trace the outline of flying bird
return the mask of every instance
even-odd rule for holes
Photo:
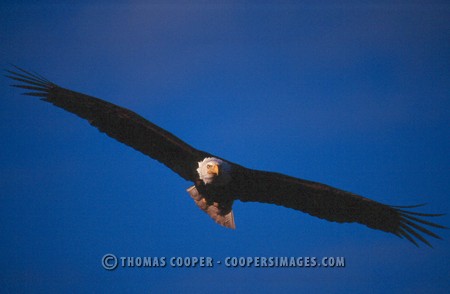
[[[169,132],[152,123],[134,112],[103,100],[60,87],[38,74],[15,67],[15,70],[8,70],[6,76],[21,83],[10,86],[31,90],[23,95],[42,97],[41,99],[85,119],[93,126],[113,138],[162,163],[186,180],[192,182],[192,186],[186,190],[197,205],[219,224],[229,228],[236,229],[232,207],[234,201],[270,203],[297,210],[325,220],[341,223],[360,223],[370,228],[387,232],[408,240],[418,247],[418,240],[432,247],[424,235],[442,239],[425,226],[445,229],[446,227],[423,219],[423,217],[436,217],[444,214],[431,214],[415,212],[409,210],[423,205],[407,206],[391,206],[323,184],[277,173],[250,169],[207,152],[196,149]]]

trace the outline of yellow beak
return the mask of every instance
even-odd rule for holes
[[[217,177],[219,174],[219,167],[218,165],[214,165],[209,169],[208,170],[208,174],[215,174]]]

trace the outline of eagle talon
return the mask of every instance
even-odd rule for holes
[[[224,204],[210,200],[206,199],[197,189],[195,185],[187,189],[188,192],[194,200],[198,207],[205,212],[217,223],[228,228],[235,229],[234,215],[232,211],[232,203],[228,202],[228,206]]]

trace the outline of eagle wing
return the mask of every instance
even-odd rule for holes
[[[196,181],[196,164],[204,158],[212,155],[208,153],[197,150],[167,131],[148,121],[134,112],[100,99],[62,88],[35,73],[31,73],[20,68],[16,67],[17,71],[9,71],[7,77],[22,83],[11,86],[31,90],[23,95],[43,97],[40,99],[75,114],[80,117],[85,119],[92,125],[109,136],[139,151],[164,164],[185,179],[189,181]]]
[[[415,238],[431,247],[429,242],[422,235],[426,235],[440,239],[440,237],[422,225],[438,228],[447,228],[425,220],[419,217],[429,217],[442,216],[442,214],[428,214],[409,211],[408,208],[414,208],[422,205],[408,206],[389,206],[364,197],[319,183],[291,177],[281,174],[254,170],[238,167],[235,176],[236,186],[240,187],[234,191],[237,199],[244,201],[260,202],[274,204],[298,210],[319,218],[334,222],[343,223],[357,222],[370,228],[385,231],[406,239],[418,246]]]
[[[404,209],[418,207],[416,206],[403,207],[386,205],[363,197],[358,195],[318,183],[299,179],[276,173],[252,170],[233,164],[233,186],[227,188],[232,194],[229,200],[236,200],[269,203],[295,209],[326,220],[342,223],[347,222],[356,222],[374,229],[385,231],[407,239],[418,246],[415,238],[430,246],[429,242],[424,238],[423,234],[440,239],[440,237],[422,225],[438,228],[447,228],[420,218],[439,216],[443,214],[428,214],[409,211]],[[196,169],[198,161],[214,155],[195,149],[175,136],[131,111],[100,99],[79,93],[60,87],[37,74],[16,67],[17,71],[9,71],[8,77],[22,83],[13,86],[29,90],[25,95],[42,97],[41,99],[87,120],[94,126],[111,137],[163,163],[186,180],[193,181],[197,179]],[[229,209],[223,209],[215,211],[204,209],[215,219],[227,226],[234,227],[234,221],[230,205]],[[225,218],[218,220],[216,215]]]

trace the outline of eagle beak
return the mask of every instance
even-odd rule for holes
[[[218,165],[214,165],[208,170],[208,174],[215,174],[217,177],[219,174],[219,167]]]

